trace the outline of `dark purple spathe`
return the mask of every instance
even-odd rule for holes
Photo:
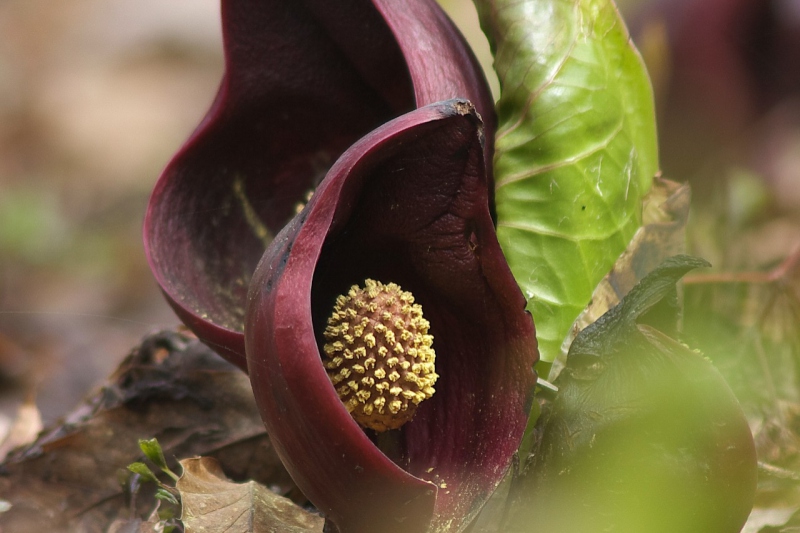
[[[280,230],[342,152],[370,130],[403,113],[420,106],[455,97],[473,100],[491,133],[495,123],[492,99],[478,64],[459,33],[433,0],[292,0],[222,0],[222,15],[226,70],[216,99],[202,123],[165,169],[153,192],[145,221],[144,234],[147,257],[158,283],[177,314],[201,339],[241,368],[246,369],[242,328],[246,293],[252,272],[272,236]],[[492,134],[484,152],[490,161]]]
[[[248,365],[257,402],[276,449],[301,490],[343,532],[387,532],[460,531],[468,524],[504,476],[525,429],[535,378],[532,368],[538,357],[532,320],[498,245],[490,215],[480,121],[469,102],[454,100],[419,108],[371,132],[354,145],[335,163],[306,208],[276,237],[259,264],[251,284],[245,325]],[[399,430],[391,461],[351,418],[330,382],[320,358],[321,333],[337,295],[369,278],[396,283],[413,293],[430,322],[436,352],[437,392],[420,406],[414,419]]]

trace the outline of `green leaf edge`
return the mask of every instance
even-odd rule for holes
[[[653,95],[646,69],[612,0],[475,0],[481,23],[493,50],[502,94],[497,106],[500,123],[495,160],[497,222],[498,239],[535,319],[542,362],[547,364],[557,356],[573,322],[589,302],[594,289],[611,268],[641,224],[641,200],[658,169]],[[628,154],[623,165],[611,156]],[[581,141],[581,132],[595,132]],[[597,104],[598,100],[605,103],[601,113]],[[606,138],[606,144],[595,142],[586,142]],[[612,164],[602,164],[606,156]]]
[[[143,480],[158,483],[158,479],[152,471],[146,464],[139,462],[135,462],[128,465],[127,468],[129,471],[140,476]]]
[[[167,463],[161,447],[156,437],[151,439],[140,439],[138,443],[141,450],[147,458],[162,470],[167,469]]]

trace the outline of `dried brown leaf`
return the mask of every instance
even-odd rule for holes
[[[226,478],[218,462],[214,458],[200,457],[179,461],[184,471],[176,486],[180,493],[182,505],[182,519],[187,533],[197,533],[207,531],[223,531],[231,533],[303,533],[322,532],[324,524],[324,519],[303,509],[288,499],[253,481],[240,484],[234,483]]]
[[[42,429],[42,420],[40,412],[36,405],[32,394],[18,409],[16,417],[8,431],[0,443],[0,462],[2,462],[10,451],[17,447],[25,445],[34,441],[39,433]]]
[[[105,532],[118,519],[126,521],[146,520],[155,503],[152,484],[144,484],[140,491],[136,483],[120,483],[128,478],[127,464],[145,459],[137,444],[139,439],[157,437],[171,466],[176,464],[174,458],[207,455],[219,456],[229,474],[239,479],[256,479],[288,493],[294,486],[271,445],[255,405],[248,377],[196,340],[173,332],[162,332],[148,337],[126,359],[100,390],[96,391],[62,420],[43,431],[33,444],[11,452],[0,466],[0,497],[11,504],[10,510],[0,513],[0,531]]]
[[[782,531],[781,526],[785,525],[798,510],[796,506],[794,507],[770,508],[754,508],[750,516],[741,533],[760,533],[762,530],[766,532],[780,533]]]

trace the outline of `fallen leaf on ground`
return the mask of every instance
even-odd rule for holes
[[[276,455],[258,414],[247,376],[215,354],[196,339],[174,332],[161,332],[147,337],[124,361],[101,389],[91,394],[59,422],[45,429],[32,444],[12,451],[0,466],[0,499],[7,501],[11,508],[0,514],[0,531],[29,531],[105,533],[112,523],[129,526],[138,519],[145,523],[155,503],[152,485],[131,481],[126,465],[145,459],[137,444],[139,439],[158,438],[171,468],[177,464],[174,458],[207,455],[219,458],[229,474],[236,479],[255,479],[276,488],[284,494],[294,490],[294,485]]]
[[[0,443],[0,462],[2,462],[9,452],[16,447],[31,443],[35,440],[38,434],[42,429],[42,420],[40,412],[36,405],[33,395],[31,395],[19,408],[15,419]]]
[[[207,531],[224,531],[230,533],[302,533],[323,532],[324,520],[321,516],[310,513],[288,499],[253,481],[240,484],[234,483],[226,478],[218,462],[214,458],[200,457],[180,461],[184,473],[175,486],[180,492],[183,509],[181,519],[188,533]]]

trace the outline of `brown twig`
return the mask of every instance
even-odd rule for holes
[[[682,281],[686,284],[710,284],[733,283],[765,284],[778,282],[786,279],[800,264],[800,246],[797,246],[794,251],[785,258],[778,266],[771,270],[766,272],[724,272],[691,274],[684,277]]]

